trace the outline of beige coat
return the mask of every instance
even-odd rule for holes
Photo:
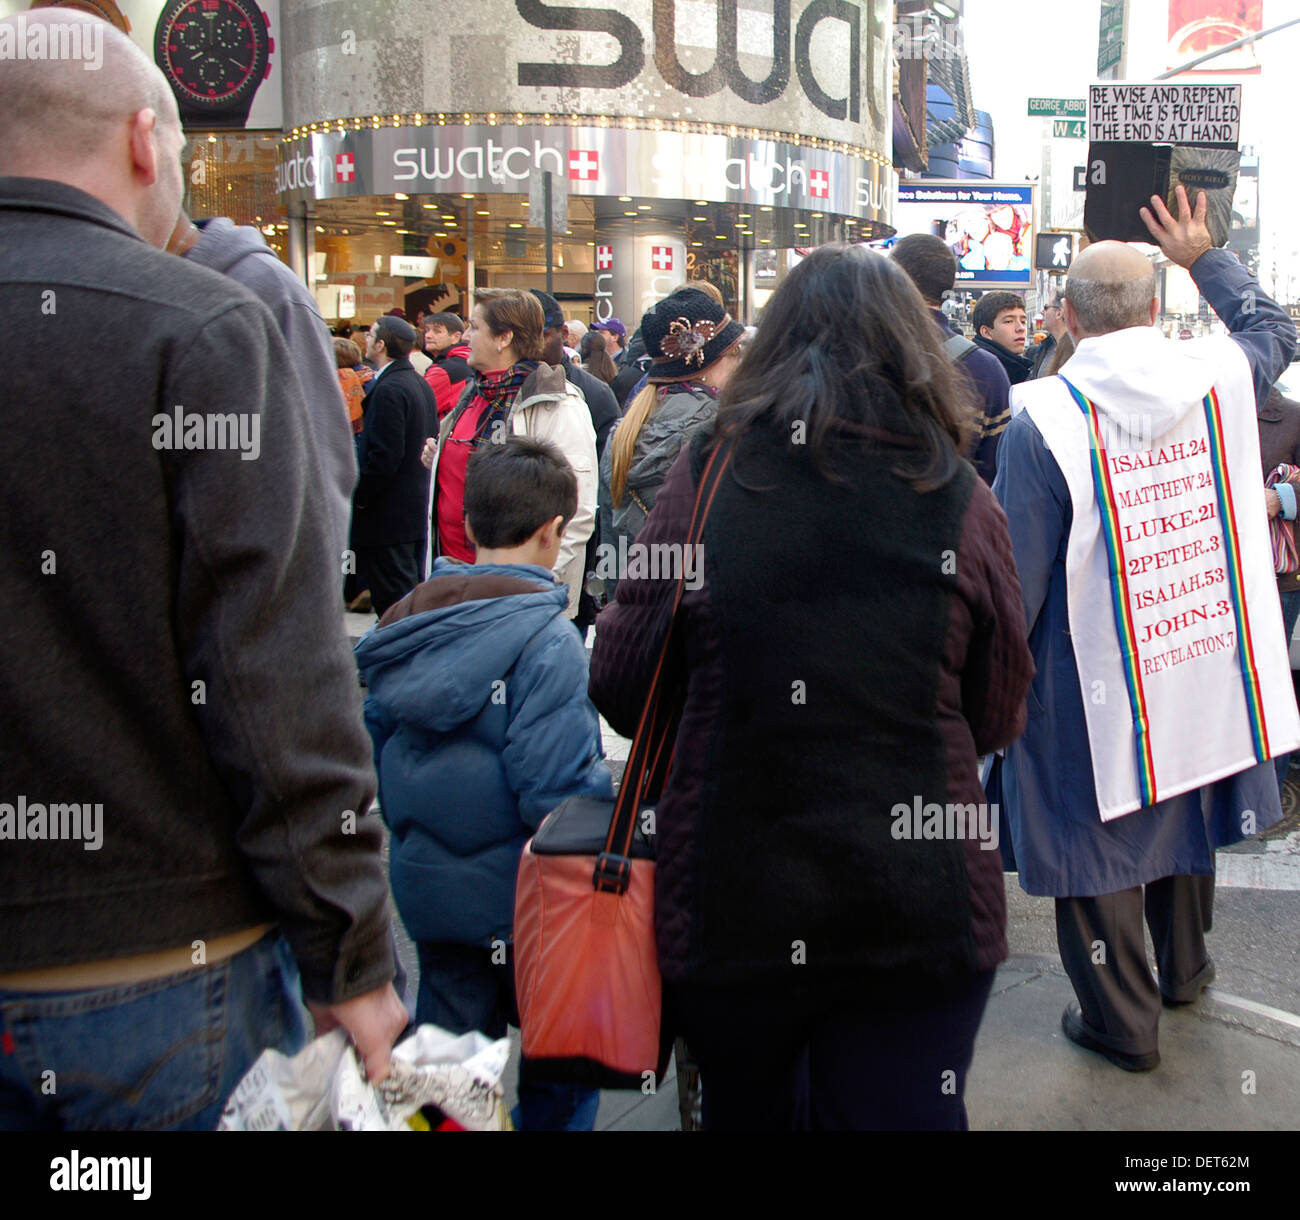
[[[589,410],[581,390],[566,378],[562,367],[542,364],[523,382],[506,419],[512,435],[524,435],[556,445],[575,470],[578,486],[578,507],[574,518],[566,525],[554,573],[569,586],[569,599],[565,614],[570,620],[576,616],[584,575],[586,545],[596,525],[598,483],[595,434]],[[438,457],[457,420],[474,396],[473,382],[469,382],[458,404],[442,421],[432,469],[431,489],[436,489]],[[436,518],[431,521],[431,552],[436,555]]]

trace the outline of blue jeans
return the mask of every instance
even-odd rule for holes
[[[1281,605],[1286,635],[1286,642],[1289,650],[1291,637],[1300,617],[1300,590],[1280,595]],[[1288,753],[1277,757],[1274,761],[1280,790],[1288,773],[1292,754]]]
[[[295,1055],[307,1042],[308,1015],[301,1002],[299,972],[283,938],[272,932],[247,949],[221,962],[148,982],[85,990],[51,992],[0,990],[0,1130],[213,1130],[227,1099],[260,1053],[270,1047]]]
[[[457,1035],[475,1030],[495,1040],[506,1036],[507,1024],[519,1026],[514,986],[512,947],[507,950],[504,962],[492,963],[492,949],[445,943],[418,942],[420,972],[415,1024],[431,1023]],[[519,1103],[511,1118],[519,1130],[590,1131],[594,1127],[599,1101],[599,1090],[530,1080],[529,1060],[521,1059],[518,1093]]]

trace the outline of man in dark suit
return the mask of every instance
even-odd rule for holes
[[[407,321],[384,315],[369,329],[366,354],[376,367],[359,444],[359,479],[353,499],[352,545],[357,561],[359,584],[370,589],[373,608],[380,615],[423,580],[427,540],[430,472],[419,460],[426,436],[437,435],[436,396],[408,359],[417,335]]]

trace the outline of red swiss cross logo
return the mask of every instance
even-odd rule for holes
[[[597,152],[589,150],[577,149],[571,149],[568,155],[568,170],[570,179],[585,180],[593,180],[598,177],[599,167],[599,157]]]
[[[671,247],[654,246],[651,259],[653,269],[659,271],[671,271],[673,267],[673,252]]]
[[[829,175],[826,171],[812,170],[809,176],[809,190],[812,195],[818,198],[825,198],[829,197],[830,184]]]
[[[336,179],[341,182],[351,182],[355,175],[355,163],[353,153],[340,153],[335,156],[335,169]]]
[[[606,245],[597,246],[596,255],[596,264],[597,270],[603,271],[612,269],[613,257],[612,246]]]

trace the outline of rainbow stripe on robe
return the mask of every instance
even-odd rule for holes
[[[1062,376],[1062,380],[1085,418],[1089,432],[1092,475],[1110,574],[1111,601],[1121,650],[1121,658],[1133,724],[1139,791],[1143,807],[1161,800],[1156,784],[1148,708],[1142,680],[1116,502],[1095,404]],[[1232,493],[1225,452],[1223,425],[1217,392],[1212,388],[1203,400],[1208,436],[1209,450],[1224,538],[1229,599],[1237,626],[1239,644],[1238,653],[1256,762],[1265,762],[1270,754],[1250,625],[1245,610],[1245,589]]]

